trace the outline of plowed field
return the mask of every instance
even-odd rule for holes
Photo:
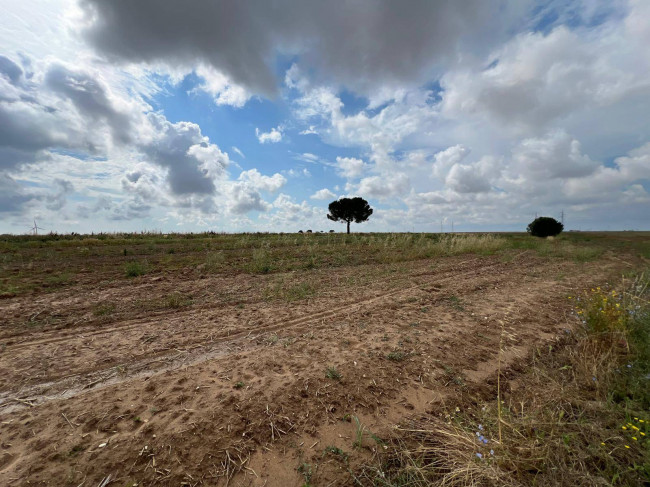
[[[252,272],[208,272],[195,265],[152,271],[136,277],[125,278],[118,256],[79,257],[69,282],[53,288],[39,286],[0,298],[0,485],[143,486],[215,485],[278,486],[302,485],[308,475],[313,485],[351,485],[355,465],[371,459],[392,427],[401,419],[462,403],[463,397],[488,385],[494,379],[500,357],[503,369],[513,368],[534,346],[546,346],[576,324],[569,296],[619,276],[636,256],[610,250],[587,262],[541,256],[533,249],[507,248],[492,255],[465,254],[382,263],[370,262],[256,273]],[[310,476],[301,464],[313,467]]]

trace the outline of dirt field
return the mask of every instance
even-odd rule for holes
[[[184,259],[186,254],[162,252],[144,275],[125,277],[121,247],[111,254],[77,253],[64,284],[54,285],[46,265],[37,272],[25,270],[44,250],[26,248],[20,259],[5,259],[4,272],[16,274],[10,291],[0,301],[0,485],[145,486],[239,485],[243,486],[352,485],[355,466],[371,459],[396,422],[419,414],[462,405],[465,397],[495,380],[500,340],[504,341],[504,369],[512,366],[534,346],[544,346],[576,324],[568,296],[618,277],[628,268],[648,262],[619,244],[591,259],[548,258],[535,250],[508,245],[485,256],[472,253],[389,262],[357,261],[331,267],[336,251],[318,265],[253,272],[226,266],[222,272],[208,272],[206,265]],[[5,248],[5,255],[21,253]],[[169,256],[181,263],[172,267]]]

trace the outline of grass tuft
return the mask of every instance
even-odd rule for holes
[[[327,378],[338,381],[342,380],[342,376],[340,372],[333,366],[328,366],[326,369],[326,378]]]
[[[130,261],[125,264],[125,275],[128,277],[136,277],[141,276],[147,273],[148,265],[146,261],[141,262],[139,261]]]
[[[408,354],[402,351],[392,351],[394,352],[390,352],[387,356],[387,359],[396,362],[400,362],[404,360],[408,357]]]

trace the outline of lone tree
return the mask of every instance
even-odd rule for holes
[[[327,216],[328,220],[347,222],[347,233],[350,234],[350,223],[353,221],[357,223],[360,223],[368,220],[373,211],[366,200],[360,197],[356,197],[352,198],[342,198],[329,204],[329,213]]]
[[[561,233],[564,227],[562,223],[550,217],[538,217],[528,225],[527,232],[536,237],[542,237],[555,236]]]

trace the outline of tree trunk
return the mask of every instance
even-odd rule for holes
[[[350,221],[347,221],[347,234],[350,234]]]

